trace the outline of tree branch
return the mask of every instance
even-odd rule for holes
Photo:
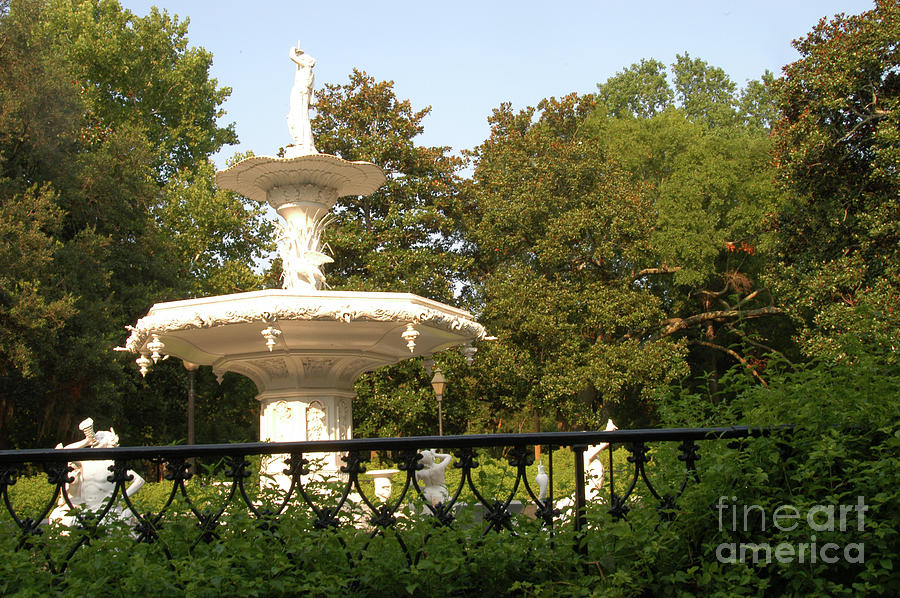
[[[639,271],[632,277],[636,279],[648,275],[665,274],[674,273],[680,271],[683,267],[670,267],[664,266],[657,268],[647,268]]]
[[[771,353],[775,353],[781,356],[789,366],[794,367],[794,364],[780,351],[750,338],[748,334],[730,324],[726,327],[732,332],[740,336],[744,342]]]
[[[880,121],[890,116],[890,112],[888,111],[877,109],[874,113],[869,115],[861,120],[854,126],[850,130],[846,135],[837,141],[837,143],[842,143],[850,141],[858,130],[862,127],[871,123]]]
[[[710,311],[694,315],[684,318],[673,318],[666,320],[661,323],[663,330],[661,337],[665,337],[695,325],[710,321],[721,321],[733,318],[748,319],[784,313],[782,309],[777,307],[765,307],[760,309],[742,311],[738,309],[720,310]]]
[[[735,305],[735,309],[736,309],[758,296],[762,289],[757,289],[742,299]]]
[[[715,349],[724,352],[735,359],[749,370],[760,382],[763,386],[768,388],[768,384],[759,374],[754,367],[750,365],[748,361],[741,356],[736,351],[707,341],[691,341],[691,344],[699,345]]]
[[[714,298],[718,298],[726,294],[729,290],[727,286],[720,291],[714,291],[706,289],[702,289],[695,291],[691,291],[690,295],[699,295],[706,296]]]

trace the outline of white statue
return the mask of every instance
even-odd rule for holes
[[[374,496],[382,502],[388,502],[392,493],[392,476],[400,471],[396,469],[381,469],[379,470],[366,471],[366,475],[372,478],[374,489]]]
[[[434,505],[447,502],[450,498],[445,479],[445,472],[451,461],[451,455],[439,453],[429,450],[423,450],[421,462],[423,469],[416,471],[416,479],[424,484],[423,493],[427,501]],[[442,460],[436,462],[437,457]]]
[[[66,485],[67,493],[72,504],[85,510],[97,511],[103,508],[115,489],[115,484],[107,479],[112,473],[109,468],[115,463],[109,460],[73,461],[74,469],[69,475],[75,479]],[[88,418],[79,424],[79,428],[85,435],[85,439],[65,446],[60,443],[55,448],[75,449],[88,447],[97,448],[109,448],[118,446],[119,439],[114,430],[94,432],[92,419]],[[61,495],[57,506],[50,514],[48,518],[50,522],[57,522],[64,526],[70,527],[78,523],[75,516],[69,514],[70,508]],[[114,505],[103,520],[110,521],[118,520],[134,524],[135,518],[128,508],[123,511],[120,505]],[[133,476],[133,480],[126,490],[126,495],[131,498],[144,484],[144,479],[132,470],[128,470],[128,474]]]
[[[546,499],[548,495],[549,481],[549,477],[545,470],[543,463],[539,463],[538,468],[538,472],[535,479],[539,489],[538,499],[542,501]]]
[[[290,97],[290,108],[287,118],[290,133],[294,141],[294,145],[287,147],[287,158],[317,153],[313,143],[309,114],[309,109],[313,92],[314,81],[313,68],[316,64],[316,60],[302,50],[298,41],[297,47],[292,47],[289,51],[289,57],[297,66],[294,82]]]
[[[586,486],[586,499],[593,500],[599,497],[604,481],[604,469],[601,455],[602,451],[608,447],[609,443],[603,443],[596,445],[592,445],[587,448],[583,454]],[[618,429],[610,418],[609,418],[604,431],[612,431]]]

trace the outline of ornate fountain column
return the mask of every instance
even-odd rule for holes
[[[297,46],[288,53],[297,67],[287,120],[294,143],[286,147],[285,159],[251,158],[217,174],[217,184],[273,207],[285,222],[277,224],[279,253],[282,260],[284,290],[313,294],[326,287],[322,266],[334,261],[323,252],[321,236],[332,208],[339,197],[349,195],[369,195],[386,181],[381,169],[370,163],[345,161],[335,156],[318,154],[314,146],[309,117],[309,106],[313,91],[313,59]],[[353,355],[319,354],[292,350],[279,330],[275,347],[283,349],[282,355],[261,360],[221,363],[221,367],[245,374],[255,382],[259,391],[260,411],[260,439],[266,441],[345,439],[352,436],[353,383],[357,375],[374,364]],[[277,460],[264,468],[283,484],[282,464]],[[327,469],[336,474],[341,464],[335,454],[325,455]]]
[[[353,384],[360,372],[371,367],[372,363],[355,355],[319,355],[288,348],[257,359],[223,360],[214,366],[246,375],[255,383],[259,392],[256,398],[259,402],[259,439],[265,442],[287,442],[292,441],[350,439],[353,433],[352,405],[355,395]],[[288,455],[282,455],[262,465],[265,473],[272,475],[278,485],[285,489],[290,482],[282,473],[285,468],[284,459]],[[311,457],[324,460],[324,469],[329,476],[336,477],[342,464],[336,453],[322,453]]]

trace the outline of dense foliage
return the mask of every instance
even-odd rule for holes
[[[229,92],[209,77],[210,53],[187,46],[186,23],[154,10],[140,19],[113,1],[23,0],[0,5],[0,259],[0,446],[55,443],[70,436],[76,422],[90,414],[103,426],[114,425],[133,442],[167,442],[173,439],[171,426],[183,427],[184,374],[169,363],[153,387],[141,386],[131,363],[111,351],[127,334],[123,326],[134,322],[156,301],[208,293],[256,288],[260,281],[251,268],[267,247],[266,227],[258,227],[262,211],[237,197],[214,191],[208,155],[236,139],[232,128],[219,126],[220,105]],[[152,406],[153,420],[129,419],[124,408],[130,402]]]
[[[641,333],[663,318],[662,303],[645,285],[635,284],[652,261],[650,242],[652,203],[645,191],[607,158],[583,126],[584,115],[593,109],[593,99],[570,96],[559,101],[547,100],[538,106],[539,118],[533,108],[515,114],[506,104],[493,114],[491,138],[475,151],[477,165],[469,191],[473,207],[470,237],[477,247],[478,296],[482,321],[500,340],[483,347],[480,361],[487,398],[507,408],[528,408],[551,418],[591,426],[604,424],[610,405],[622,404],[638,414],[655,391],[684,374],[683,344],[666,339],[643,339]]]
[[[518,110],[503,103],[491,118],[491,136],[470,153],[471,180],[458,176],[462,161],[443,148],[415,145],[427,113],[396,97],[392,85],[355,70],[345,85],[327,84],[318,92],[314,128],[318,150],[383,166],[389,183],[371,198],[342,198],[326,240],[337,262],[327,273],[333,288],[413,292],[451,303],[465,302],[499,340],[482,344],[472,366],[454,351],[437,358],[451,382],[445,400],[445,428],[451,432],[597,426],[611,416],[622,426],[792,425],[795,431],[727,447],[720,443],[703,445],[699,482],[689,485],[671,520],[659,523],[655,500],[643,492],[625,521],[614,522],[598,507],[582,554],[572,549],[578,538],[565,529],[552,539],[525,524],[516,540],[494,535],[476,543],[467,528],[437,532],[430,524],[402,523],[414,549],[429,539],[427,557],[409,565],[393,537],[376,538],[367,557],[349,560],[333,534],[305,532],[306,516],[289,517],[277,531],[258,529],[235,515],[233,531],[194,548],[174,524],[168,563],[157,545],[126,549],[127,536],[101,537],[75,558],[61,583],[39,560],[13,550],[11,534],[0,534],[0,593],[7,595],[138,593],[236,594],[585,595],[898,595],[898,447],[900,244],[898,85],[900,4],[881,0],[867,13],[824,20],[796,44],[801,59],[738,90],[724,71],[685,53],[670,66],[648,59],[626,68],[584,96],[570,95]],[[228,90],[209,77],[210,54],[187,44],[186,23],[156,10],[140,19],[111,0],[0,0],[0,447],[48,446],[69,437],[80,417],[94,416],[100,428],[113,424],[128,444],[167,443],[183,439],[186,372],[176,360],[160,363],[142,384],[129,360],[111,353],[131,323],[157,301],[254,289],[278,280],[278,261],[263,277],[257,265],[271,248],[271,229],[258,206],[215,187],[209,154],[234,141],[233,128],[217,123]],[[363,376],[357,387],[355,435],[412,435],[436,431],[436,405],[420,362],[413,360]],[[252,382],[230,374],[219,384],[206,367],[197,374],[199,441],[254,440],[256,407]],[[756,505],[769,516],[780,507],[868,505],[864,527],[836,531],[723,526],[714,505],[724,495],[732,505]],[[733,543],[802,544],[865,544],[864,562],[722,562],[720,547]],[[654,476],[681,469],[673,446],[653,453]],[[352,549],[365,540],[351,530],[342,539]]]
[[[494,112],[491,137],[471,154],[476,166],[470,187],[469,238],[476,248],[473,290],[482,320],[501,340],[485,349],[480,364],[485,396],[498,408],[527,410],[565,424],[596,426],[612,414],[621,425],[653,423],[659,392],[675,379],[705,380],[714,390],[717,377],[737,362],[749,367],[761,381],[760,364],[767,351],[790,348],[780,308],[758,278],[768,258],[758,248],[762,221],[776,202],[767,126],[772,116],[771,74],[740,92],[723,71],[683,54],[672,66],[672,86],[663,64],[651,59],[634,65],[600,85],[596,95],[550,99],[515,114],[507,104]]]
[[[887,365],[884,354],[856,346],[847,348],[853,359],[837,364],[817,363],[793,367],[783,362],[773,366],[768,388],[757,384],[743,371],[728,375],[722,392],[736,397],[731,401],[716,401],[706,393],[686,393],[669,404],[663,419],[667,425],[744,423],[756,426],[776,426],[793,421],[794,431],[742,443],[737,461],[718,446],[709,449],[701,483],[688,494],[688,500],[696,500],[693,514],[686,508],[679,538],[698,547],[689,559],[680,560],[681,573],[673,573],[671,580],[709,580],[711,589],[722,583],[749,591],[752,587],[771,595],[894,595],[900,588],[900,578],[894,566],[900,552],[898,474],[900,439],[896,408],[900,387],[900,371],[895,363]],[[773,549],[781,543],[793,545],[796,557],[780,563],[776,557],[762,563],[722,564],[716,552],[721,544],[769,544]],[[830,563],[823,560],[798,562],[799,545],[817,542],[817,551],[830,542],[838,546],[837,559]],[[781,505],[792,505],[801,515],[800,526],[777,529],[772,516]],[[738,524],[719,521],[719,511],[711,507],[710,495],[738,507]],[[827,517],[813,516],[814,526],[804,519],[812,509],[835,513],[831,526]],[[861,519],[847,506],[865,503]],[[757,505],[745,525],[743,506]],[[838,518],[842,508],[848,514],[843,525]],[[853,556],[853,550],[862,550],[861,557]],[[858,545],[847,554],[847,545]]]
[[[891,0],[877,1],[875,9],[857,16],[841,16],[829,21],[823,19],[810,34],[795,43],[802,59],[785,67],[784,77],[778,81],[778,106],[781,117],[774,128],[779,182],[785,192],[771,218],[776,256],[770,277],[800,330],[800,341],[807,354],[841,358],[846,342],[860,339],[877,346],[897,349],[900,326],[900,183],[900,114],[897,107],[900,100],[900,46],[900,5]]]
[[[760,247],[761,223],[776,201],[767,126],[772,106],[770,74],[749,84],[740,92],[722,70],[682,54],[672,66],[673,87],[666,87],[664,65],[650,60],[631,67],[599,86],[600,107],[589,117],[594,136],[610,157],[623,166],[632,178],[645,184],[653,208],[650,235],[653,264],[641,272],[640,283],[660,298],[666,316],[649,336],[685,339],[689,348],[688,362],[695,377],[704,377],[714,389],[717,377],[737,361],[757,372],[766,351],[790,349],[780,307],[758,278],[769,257]],[[646,92],[630,84],[637,73],[644,77],[653,68],[658,93],[678,100],[655,100],[653,114],[624,112],[622,105],[648,103],[653,95],[640,99]]]

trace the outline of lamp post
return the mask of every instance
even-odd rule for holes
[[[439,367],[435,367],[434,375],[431,381],[431,384],[435,393],[438,406],[439,426],[439,435],[443,436],[442,425],[442,403],[443,393],[446,385],[446,381]]]
[[[189,386],[188,391],[187,420],[188,432],[187,443],[192,446],[195,441],[194,408],[195,408],[195,374],[199,367],[197,364],[183,360],[183,364],[188,373]]]

